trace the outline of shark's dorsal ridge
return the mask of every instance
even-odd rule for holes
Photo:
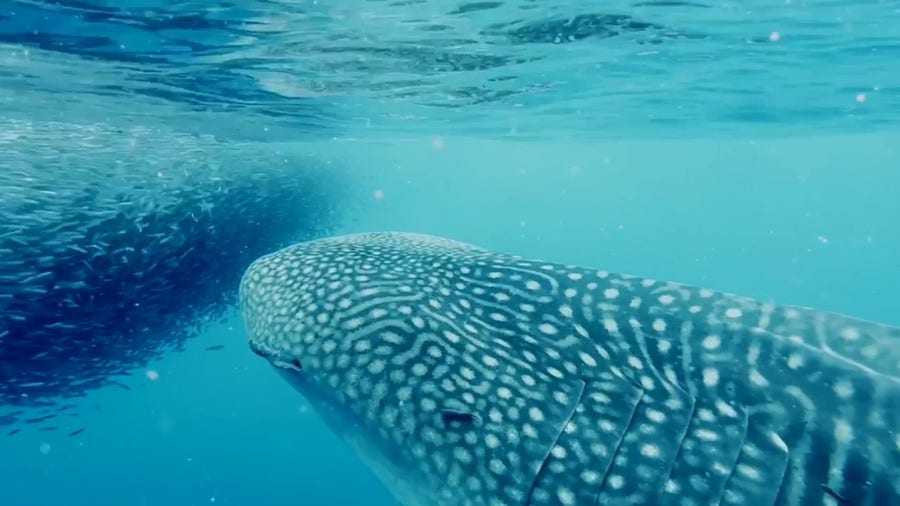
[[[375,233],[345,236],[298,244],[261,258],[248,269],[241,284],[241,300],[252,349],[280,369],[329,419],[335,430],[363,442],[361,454],[405,506],[606,505],[610,504],[808,506],[845,503],[860,506],[900,505],[900,329],[812,309],[777,304],[686,285],[513,256],[446,239],[418,234]]]

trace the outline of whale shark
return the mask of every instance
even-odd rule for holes
[[[403,232],[376,232],[331,237],[295,244],[256,259],[246,270],[240,284],[240,305],[252,352],[264,358],[291,384],[404,506],[610,505],[749,506],[900,505],[900,328],[828,312],[758,300],[704,288],[516,256],[441,237]]]

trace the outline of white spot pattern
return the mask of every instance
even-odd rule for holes
[[[890,479],[888,463],[899,463],[900,437],[887,431],[899,422],[895,413],[876,411],[888,394],[874,373],[897,379],[900,353],[887,343],[900,335],[895,329],[801,308],[785,307],[681,285],[504,256],[445,239],[409,234],[365,234],[299,244],[254,262],[241,283],[241,301],[253,349],[279,364],[290,364],[333,403],[342,405],[368,432],[364,435],[406,452],[421,467],[410,471],[445,504],[582,504],[592,489],[610,504],[658,500],[657,494],[679,494],[684,506],[699,497],[719,497],[722,504],[772,504],[772,483],[782,480],[789,461],[799,470],[784,485],[784,497],[799,498],[818,483],[831,483],[845,494],[857,493],[842,481],[846,466],[868,465],[869,477]],[[777,432],[798,416],[829,439],[830,448],[815,448],[806,434],[786,442]],[[833,456],[827,476],[810,476],[804,461],[819,450]],[[861,391],[873,398],[870,408],[853,402]],[[669,475],[658,474],[656,460],[671,464]],[[524,438],[534,441],[535,454],[520,449]],[[867,461],[854,458],[858,454],[876,455]]]

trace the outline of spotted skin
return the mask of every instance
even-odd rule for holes
[[[403,505],[535,505],[750,505],[755,506],[884,505],[900,503],[900,329],[808,309],[773,304],[689,286],[516,257],[433,236],[402,233],[373,233],[330,238],[292,246],[256,260],[243,275],[240,298],[252,350],[270,361],[355,449]]]

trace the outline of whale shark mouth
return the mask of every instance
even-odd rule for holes
[[[254,341],[250,341],[249,346],[253,353],[267,360],[273,366],[280,369],[288,369],[300,372],[303,368],[302,362],[298,359],[294,358],[287,361],[282,360],[278,358],[278,353],[267,347]]]

